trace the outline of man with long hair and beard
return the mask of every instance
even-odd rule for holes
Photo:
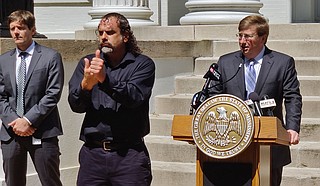
[[[151,164],[148,151],[142,138],[150,132],[149,115],[149,101],[154,83],[155,77],[155,65],[152,59],[144,55],[142,55],[128,21],[123,15],[116,13],[109,13],[102,17],[96,33],[99,39],[99,49],[94,54],[88,55],[80,60],[69,83],[69,95],[68,99],[71,109],[77,113],[85,113],[85,117],[82,125],[80,138],[84,143],[79,154],[79,158],[80,168],[78,173],[77,186],[115,185],[121,186],[147,186],[151,184],[152,177],[151,172]]]

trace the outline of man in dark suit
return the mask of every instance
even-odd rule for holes
[[[275,99],[276,103],[273,113],[277,117],[282,121],[290,137],[290,144],[299,144],[299,136],[302,108],[302,97],[300,93],[299,84],[295,67],[295,62],[292,57],[269,49],[266,44],[269,33],[269,26],[265,18],[259,15],[252,15],[246,17],[240,21],[238,28],[239,33],[237,35],[239,42],[240,50],[221,56],[218,63],[221,74],[222,82],[228,81],[222,85],[217,82],[213,82],[209,91],[210,96],[222,93],[232,94],[246,101],[250,93],[255,92],[261,97],[265,95]],[[291,162],[290,152],[289,147],[281,145],[274,145],[271,147],[272,155],[272,169],[271,173],[272,179],[272,185],[276,186],[280,185],[283,167]],[[250,69],[249,61],[253,61],[254,77],[251,82],[254,86],[252,91],[248,81],[249,67]],[[285,107],[286,117],[283,117],[283,102]],[[232,78],[235,74],[236,76]]]
[[[35,22],[35,18],[31,12],[23,10],[19,10],[10,14],[8,18],[8,24],[10,29],[10,33],[17,48],[7,52],[0,56],[0,117],[2,121],[2,126],[0,131],[0,135],[3,163],[3,167],[5,174],[5,180],[8,186],[21,186],[26,185],[27,157],[27,151],[29,153],[43,186],[57,186],[61,185],[59,169],[60,159],[60,153],[57,136],[62,135],[62,129],[57,104],[60,99],[64,81],[64,70],[61,55],[55,50],[40,45],[33,41],[32,36],[36,33]]]

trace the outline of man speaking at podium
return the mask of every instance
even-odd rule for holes
[[[301,118],[302,112],[302,97],[300,93],[299,84],[295,67],[295,62],[293,57],[274,51],[270,50],[266,45],[269,32],[269,26],[266,19],[259,15],[250,15],[241,20],[238,26],[238,32],[237,36],[239,44],[240,50],[221,56],[218,61],[219,69],[221,73],[221,83],[213,80],[209,88],[209,96],[224,93],[234,95],[244,100],[249,99],[250,93],[258,94],[259,98],[265,95],[276,100],[276,106],[273,111],[274,116],[280,119],[284,125],[290,137],[290,144],[298,144]],[[288,146],[280,145],[272,145],[271,150],[272,164],[271,168],[272,184],[274,186],[280,185],[281,181],[283,167],[291,162],[290,150]],[[285,119],[283,116],[283,102],[285,107]]]

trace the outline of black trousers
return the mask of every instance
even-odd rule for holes
[[[32,137],[18,137],[15,139],[10,140],[6,142],[1,141],[1,145],[3,161],[3,167],[5,175],[5,181],[8,186],[22,186],[26,185],[27,161],[27,153],[29,153],[39,177],[40,181],[43,186],[62,186],[60,179],[59,165],[60,163],[60,154],[57,137],[46,139],[42,139],[41,145],[32,145]]]
[[[150,186],[152,178],[151,169],[151,163],[147,149],[144,143],[132,148],[121,149],[112,151],[108,151],[103,149],[102,147],[98,148],[92,148],[84,145],[81,149],[79,155],[79,161],[80,165],[77,182],[77,186],[122,186]]]
[[[272,179],[271,181],[272,185],[273,186],[280,186],[281,184],[282,176],[283,168],[282,166],[277,168],[272,169],[271,173]]]

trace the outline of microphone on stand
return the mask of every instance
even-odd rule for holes
[[[209,97],[208,92],[208,88],[212,80],[218,81],[220,82],[212,86],[213,87],[219,86],[224,84],[236,77],[236,76],[239,72],[242,66],[242,63],[240,63],[236,72],[232,77],[227,80],[223,82],[221,82],[221,74],[218,70],[218,64],[214,63],[210,66],[210,67],[208,71],[203,77],[207,79],[203,87],[202,91],[196,93],[193,97],[191,103],[190,111],[190,115],[192,115],[194,110],[196,110],[200,105],[202,103]],[[211,78],[213,79],[210,79]]]
[[[255,115],[260,116],[264,115],[263,114],[263,113],[260,107],[259,103],[260,99],[257,93],[255,92],[251,92],[249,95],[249,99],[251,99],[253,101],[254,105]]]
[[[248,99],[243,102],[247,103],[245,104],[248,105],[252,114],[255,115],[255,107],[253,101],[250,99]]]
[[[213,63],[210,67],[208,71],[203,77],[204,78],[206,78],[206,81],[201,91],[200,91],[195,94],[194,95],[191,101],[190,114],[191,115],[192,115],[194,110],[198,110],[197,109],[209,96],[208,92],[208,88],[212,80],[217,81],[219,81],[220,82],[216,84],[211,87],[210,88],[225,84],[231,80],[236,77],[236,76],[239,72],[242,66],[242,63],[240,63],[238,68],[236,72],[232,77],[227,80],[223,82],[221,82],[221,74],[218,70],[218,65],[217,63]]]
[[[209,69],[205,75],[202,77],[204,78],[208,80],[208,79],[211,80],[220,81],[221,74],[218,70],[218,64],[214,63],[210,65]]]
[[[195,110],[209,97],[208,92],[208,88],[210,84],[211,81],[220,81],[221,74],[218,70],[218,64],[214,63],[210,65],[209,69],[205,75],[202,77],[206,79],[205,83],[201,91],[197,92],[193,97],[191,103],[190,111],[190,115],[192,115],[194,110]]]
[[[260,100],[260,107],[263,111],[263,113],[267,113],[264,115],[269,116],[274,116],[273,111],[273,110],[276,106],[276,103],[274,99],[269,99],[269,96],[268,95],[264,95],[263,97],[262,95],[262,100]]]

